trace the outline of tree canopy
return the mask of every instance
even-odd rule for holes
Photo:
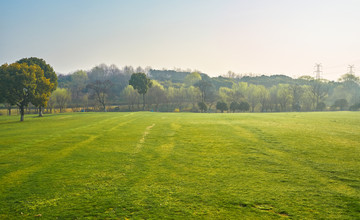
[[[31,58],[24,58],[16,62],[21,64],[25,63],[30,66],[31,65],[36,65],[40,67],[43,71],[43,74],[37,74],[36,77],[36,82],[37,84],[35,94],[32,101],[31,101],[33,105],[37,107],[39,110],[39,116],[42,116],[42,108],[47,106],[47,103],[52,92],[56,89],[57,85],[57,76],[55,72],[52,67],[48,64],[43,59],[34,57],[29,57]]]
[[[29,58],[25,58],[21,59],[16,63],[25,63],[29,65],[33,65],[35,64],[39,66],[44,72],[43,76],[47,79],[49,79],[53,86],[51,90],[51,92],[55,90],[57,88],[58,84],[57,79],[57,75],[54,70],[53,67],[46,63],[47,62],[43,59],[35,57],[31,57]]]
[[[43,79],[43,70],[37,65],[29,65],[25,63],[20,64],[18,63],[14,63],[9,65],[5,64],[0,67],[0,80],[3,87],[2,91],[4,91],[3,95],[6,102],[12,105],[16,105],[19,107],[21,116],[20,121],[24,121],[25,107],[27,107],[30,102],[34,101],[37,94],[37,90],[38,79]]]
[[[152,87],[152,83],[150,79],[147,77],[145,73],[135,73],[133,74],[132,74],[130,79],[129,81],[129,85],[131,85],[134,89],[138,91],[138,93],[142,95],[143,97],[143,111],[145,108],[145,94],[147,93],[148,89]]]
[[[220,102],[217,102],[216,106],[216,110],[217,109],[221,111],[222,114],[223,112],[228,110],[228,107],[226,103],[222,101],[218,101]]]
[[[93,91],[93,95],[102,107],[105,112],[106,110],[106,100],[107,94],[109,90],[112,86],[113,85],[111,81],[109,80],[100,81],[102,80],[95,80],[97,81],[88,84],[87,87]]]

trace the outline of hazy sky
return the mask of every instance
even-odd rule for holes
[[[322,63],[324,78],[335,79],[348,71],[347,66],[352,63],[360,70],[360,0],[202,0],[131,0],[127,1],[115,0],[60,0],[0,0],[0,64],[14,62],[24,57],[36,56],[45,59],[59,73],[69,73],[81,68],[87,70],[101,63],[114,64],[120,67],[127,65],[172,69],[172,67],[197,69],[214,76],[225,74],[229,70],[239,73],[274,74],[283,74],[291,76],[314,75],[314,63]]]

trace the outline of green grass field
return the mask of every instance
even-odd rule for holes
[[[360,219],[360,112],[283,113],[255,114],[209,114],[140,112],[136,113],[79,113],[46,115],[42,118],[26,115],[24,123],[18,122],[19,116],[0,116],[0,219],[38,218],[49,219],[122,219],[275,219],[281,218],[304,219]]]

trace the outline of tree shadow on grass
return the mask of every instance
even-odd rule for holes
[[[54,116],[56,115],[45,115],[41,117],[40,117],[37,115],[25,115],[24,117],[24,121],[20,121],[20,116],[18,116],[17,120],[13,120],[13,117],[14,117],[16,116],[11,116],[12,118],[6,119],[6,121],[0,121],[0,125],[5,124],[9,124],[24,123],[29,122],[29,121],[25,119],[29,119],[40,118],[38,119],[45,118]]]

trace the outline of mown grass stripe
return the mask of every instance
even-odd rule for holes
[[[85,135],[89,137],[86,140],[76,143],[69,147],[63,148],[56,152],[52,154],[47,155],[43,160],[35,165],[14,171],[2,176],[0,180],[1,184],[0,193],[6,189],[15,187],[20,184],[26,177],[32,173],[56,163],[56,162],[61,160],[66,157],[70,154],[76,149],[82,146],[87,145],[94,141],[97,137],[98,138],[106,132],[112,131],[131,122],[136,119],[131,119],[120,123],[116,122],[116,125],[107,130],[103,130],[96,135]],[[68,132],[73,132],[77,129],[87,129],[91,127],[97,127],[103,123],[107,123],[107,127],[110,120],[114,122],[114,118],[110,118],[101,121],[93,123],[77,128],[73,129]],[[55,138],[57,139],[62,137],[57,137],[51,136],[53,137],[46,140],[43,140],[44,142],[53,139],[52,142],[55,142]],[[34,146],[36,146],[42,142],[35,142],[34,141]]]
[[[0,218],[32,218],[40,214],[47,219],[87,219],[132,219],[202,219],[277,219],[281,218],[304,219],[359,219],[360,196],[359,145],[360,120],[359,113],[341,112],[323,113],[231,114],[199,114],[139,112],[135,113],[97,113],[56,115],[42,118],[32,117],[24,124],[14,123],[18,118],[0,117],[0,149],[0,178],[6,178],[5,184],[1,184],[0,203]],[[8,146],[14,146],[14,151],[8,150]],[[22,140],[16,131],[22,132]],[[59,136],[53,134],[57,129]],[[49,145],[50,141],[57,144]]]

